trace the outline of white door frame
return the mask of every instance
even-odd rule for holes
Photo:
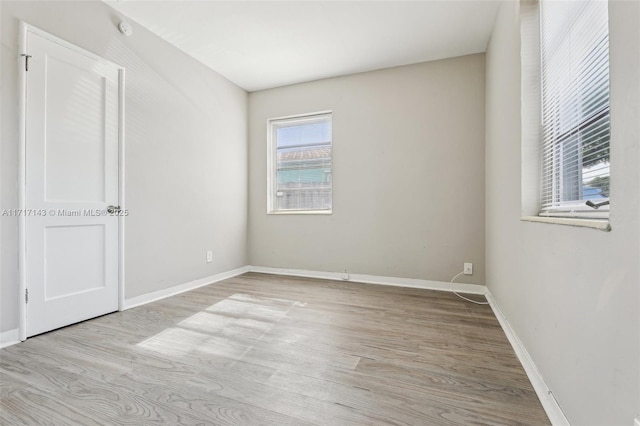
[[[26,80],[25,59],[20,59],[18,63],[19,111],[19,142],[18,181],[18,209],[24,212],[26,208],[26,94],[27,87]],[[119,83],[118,134],[118,188],[119,192],[118,203],[122,210],[126,210],[125,201],[125,134],[124,130],[125,120],[125,93],[124,89],[125,79],[125,68],[118,66]],[[19,279],[19,337],[21,341],[26,340],[27,327],[26,288],[26,272],[25,268],[26,260],[26,217],[23,213],[18,216],[19,229],[18,273]],[[57,37],[27,23],[20,20],[19,47],[19,55],[27,55],[27,34],[32,33],[81,54],[103,62],[105,59],[82,48]],[[124,262],[125,250],[125,215],[118,215],[118,310],[124,310],[125,278]]]

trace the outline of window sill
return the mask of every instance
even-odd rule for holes
[[[587,219],[581,218],[550,217],[535,216],[523,216],[520,221],[524,221],[565,225],[591,228],[601,230],[607,232],[612,229],[608,220]]]
[[[268,211],[267,214],[270,215],[330,215],[332,214],[332,210],[319,210],[317,211]]]

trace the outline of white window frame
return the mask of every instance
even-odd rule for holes
[[[299,214],[306,215],[311,214],[328,215],[333,214],[333,130],[331,137],[331,176],[330,183],[331,203],[332,207],[329,209],[301,209],[277,210],[275,200],[277,192],[277,140],[276,131],[278,127],[277,124],[283,123],[300,124],[307,122],[313,122],[328,117],[331,122],[333,122],[332,110],[301,114],[272,118],[267,120],[267,214],[272,215],[284,215]]]

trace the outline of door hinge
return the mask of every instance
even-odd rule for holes
[[[29,294],[28,289],[25,289],[25,304],[28,303],[29,299]]]
[[[21,56],[25,57],[25,71],[29,71],[29,59],[33,56],[26,54],[21,54]]]

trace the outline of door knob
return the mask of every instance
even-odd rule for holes
[[[110,214],[119,213],[121,210],[119,206],[118,206],[111,205],[107,207],[107,212]]]

